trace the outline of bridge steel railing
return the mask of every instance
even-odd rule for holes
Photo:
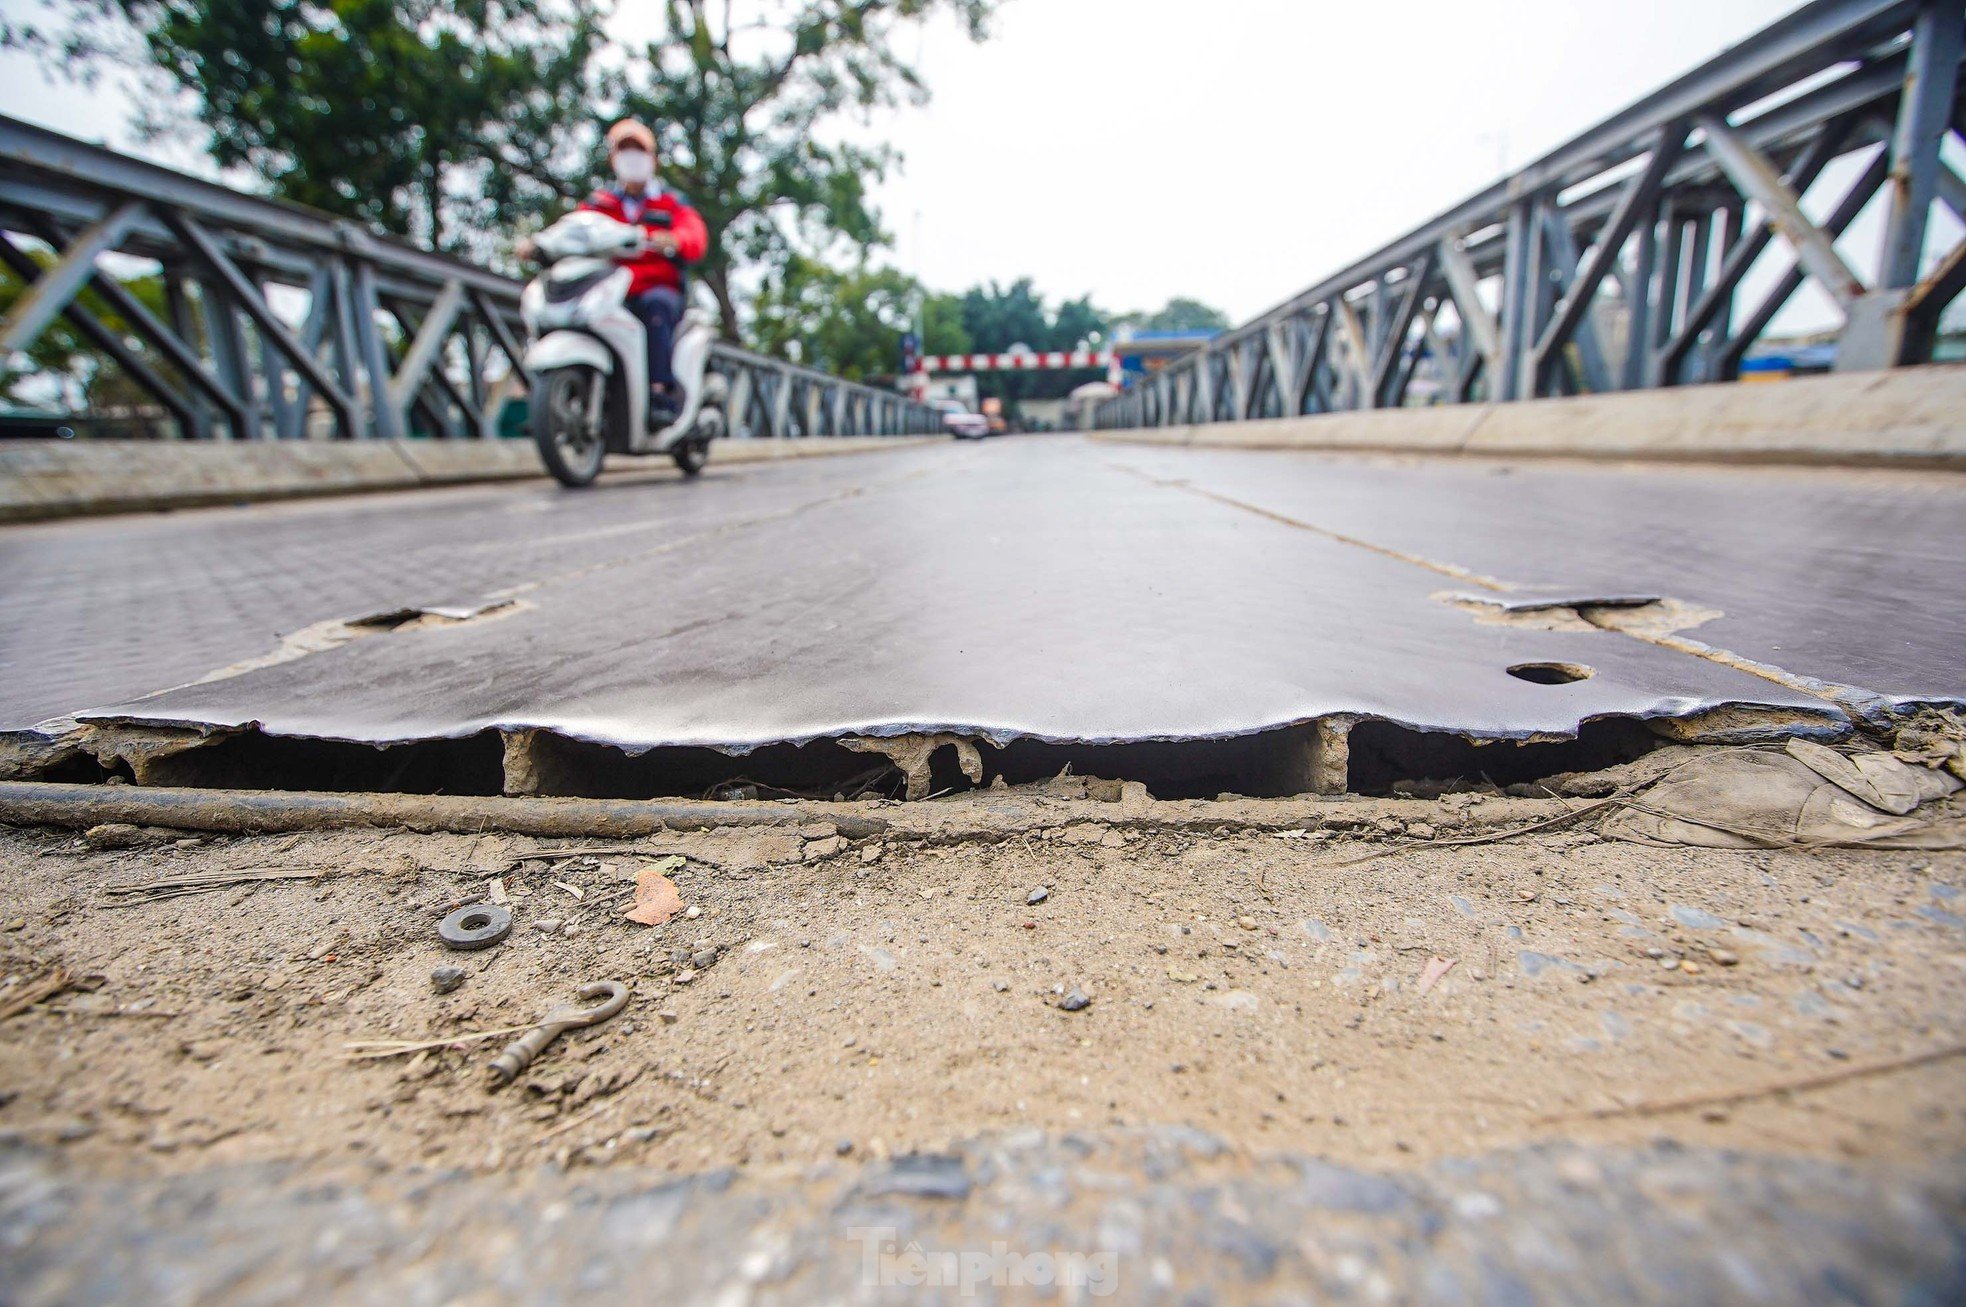
[[[1966,284],[1966,240],[1932,256],[1924,249],[1935,203],[1966,220],[1966,185],[1940,155],[1942,138],[1963,132],[1959,78],[1966,10],[1959,0],[1816,0],[1383,248],[1100,405],[1094,424],[1110,429],[1207,423],[1400,406],[1413,402],[1507,401],[1734,379],[1745,354],[1807,279],[1823,287],[1842,316],[1837,368],[1882,368],[1930,360],[1940,314]],[[1835,241],[1880,191],[1885,194],[1885,232],[1877,272],[1859,276]],[[1846,155],[1832,175],[1854,174],[1820,217],[1810,217],[1799,197]],[[1773,244],[1787,247],[1789,269],[1757,295],[1748,270]]]
[[[524,389],[518,281],[465,261],[420,249],[302,206],[253,196],[0,116],[0,261],[30,285],[0,322],[0,360],[14,358],[60,317],[162,407],[181,436],[220,439],[302,438],[493,437],[503,401]],[[718,343],[712,367],[730,379],[729,428],[734,435],[767,437],[936,434],[943,430],[939,413],[905,397]],[[147,302],[103,263],[117,253],[155,261],[163,293]],[[45,268],[21,243],[24,236],[47,243],[57,255]]]

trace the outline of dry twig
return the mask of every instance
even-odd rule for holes
[[[1890,1059],[1772,1082],[1741,1089],[1642,1101],[1638,1103],[1541,1118],[1537,1124],[1548,1124],[1575,1119],[1609,1119],[1629,1116],[1648,1117],[1713,1107],[1731,1106],[1763,1098],[1830,1087],[1844,1082],[1907,1070],[1966,1055],[1966,1043]]]
[[[11,996],[0,1000],[0,1021],[5,1021],[68,989],[75,979],[66,968],[58,967],[48,975],[37,981],[27,983]]]
[[[317,868],[300,869],[266,868],[186,874],[151,881],[107,886],[103,892],[113,900],[103,905],[107,907],[133,906],[165,899],[214,892],[239,885],[278,880],[311,879],[332,873],[336,868]]]

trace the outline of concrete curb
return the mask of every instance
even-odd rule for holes
[[[0,522],[41,520],[90,515],[544,477],[538,454],[529,440],[490,441],[226,442],[8,442],[0,445]],[[899,449],[937,442],[933,437],[847,437],[798,440],[725,440],[714,445],[711,466]],[[660,460],[632,460],[619,467],[660,467]]]
[[[1357,451],[1657,460],[1925,466],[1966,469],[1966,365],[1946,364],[1748,384],[1723,384],[1501,404],[1468,404],[1092,433],[1094,439],[1112,442],[1278,450]]]

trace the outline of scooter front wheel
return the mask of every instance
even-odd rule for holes
[[[685,477],[694,477],[700,474],[709,459],[709,445],[707,440],[693,437],[673,449],[672,455],[677,466]]]
[[[604,384],[604,378],[592,367],[572,366],[548,371],[538,378],[531,422],[533,436],[547,470],[563,485],[576,489],[591,484],[601,471],[606,451],[602,430],[588,420],[596,388]]]

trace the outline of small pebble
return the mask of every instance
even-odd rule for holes
[[[553,933],[559,931],[563,924],[563,920],[556,918],[539,919],[533,923],[533,928],[543,933]]]
[[[1049,896],[1049,889],[1043,885],[1029,891],[1026,901],[1027,905],[1037,905],[1046,902]]]
[[[1522,889],[1517,891],[1517,896],[1521,901],[1526,903],[1535,901],[1538,897],[1535,891],[1527,889]]]
[[[702,914],[702,910],[699,905],[691,904],[685,911],[683,915],[687,919],[693,920],[699,918]]]
[[[841,1139],[835,1145],[835,1153],[840,1156],[845,1156],[851,1153],[854,1146],[852,1141],[848,1139]]]
[[[431,972],[430,977],[433,988],[437,994],[448,994],[458,989],[465,982],[466,974],[462,968],[454,965],[444,965],[436,968]]]
[[[1258,929],[1258,922],[1252,917],[1244,915],[1237,918],[1236,923],[1242,930],[1253,931]]]
[[[1709,956],[1711,961],[1720,966],[1729,967],[1737,965],[1739,961],[1738,955],[1726,949],[1709,949]]]
[[[1080,1011],[1090,1006],[1092,1000],[1081,989],[1074,987],[1064,995],[1059,1004],[1061,1009],[1070,1012]]]
[[[658,1016],[664,1025],[674,1025],[679,1019],[679,1014],[671,1009],[664,1009],[658,1012]]]

